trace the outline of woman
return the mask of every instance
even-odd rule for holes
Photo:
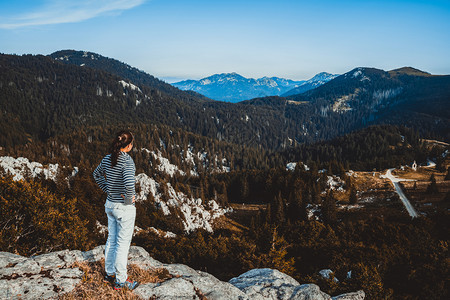
[[[102,190],[107,193],[107,199],[105,205],[105,209],[108,219],[108,237],[105,249],[105,268],[106,274],[105,279],[114,284],[114,289],[119,290],[124,287],[133,290],[140,284],[127,278],[127,259],[133,233],[136,214],[135,199],[135,165],[133,159],[127,154],[133,148],[133,134],[129,131],[121,131],[115,137],[110,147],[110,154],[106,155],[93,173],[94,179]]]

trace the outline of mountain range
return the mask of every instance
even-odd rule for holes
[[[93,126],[106,126],[124,124],[162,124],[221,141],[269,150],[284,148],[300,143],[309,143],[320,140],[327,140],[374,124],[387,123],[407,126],[417,130],[426,137],[450,140],[450,113],[449,109],[450,89],[450,76],[433,75],[409,67],[390,71],[368,68],[356,68],[327,82],[316,88],[299,94],[282,97],[277,96],[256,98],[238,103],[230,103],[215,101],[192,91],[182,91],[148,74],[121,62],[93,53],[81,51],[66,50],[53,53],[49,56],[15,55],[0,55],[0,102],[2,109],[0,146],[23,144],[31,140],[42,140],[80,127]]]
[[[297,81],[276,77],[264,77],[256,79],[244,77],[236,73],[227,73],[217,74],[198,80],[186,80],[174,83],[172,85],[184,91],[190,90],[198,93],[215,100],[230,102],[237,102],[258,97],[271,96],[286,96],[300,93],[312,89],[325,83],[338,76],[323,72],[316,75],[312,78],[306,81]]]

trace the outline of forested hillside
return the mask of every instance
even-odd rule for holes
[[[309,143],[319,140],[327,140],[373,124],[387,124],[406,125],[419,131],[423,137],[437,138],[443,140],[450,140],[447,129],[450,125],[448,105],[450,97],[450,76],[437,76],[408,67],[387,72],[382,70],[370,68],[357,68],[332,80],[317,88],[302,94],[285,97],[269,97],[241,102],[245,106],[209,101],[201,105],[202,101],[199,95],[192,96],[176,89],[147,74],[120,62],[93,53],[67,50],[54,53],[52,57],[69,64],[90,66],[94,68],[107,71],[139,84],[150,86],[183,101],[187,101],[192,111],[202,110],[207,117],[204,124],[189,124],[189,117],[177,110],[179,117],[183,117],[184,124],[168,124],[177,127],[181,125],[187,130],[234,143],[245,143],[250,146],[260,146],[272,149],[284,148],[296,143]],[[251,110],[245,107],[249,104],[259,108]]]
[[[160,91],[170,97],[176,98],[182,101],[191,102],[195,101],[200,102],[204,100],[210,100],[199,94],[192,92],[184,92],[161,80],[136,68],[116,60],[94,53],[85,51],[63,50],[52,53],[48,56],[63,63],[70,65],[84,66],[114,74],[122,78],[125,78],[137,85],[141,86],[143,85],[151,87]]]
[[[419,131],[424,136],[431,136],[448,141],[450,137],[449,131],[450,125],[450,76],[436,76],[411,68],[403,68],[387,72],[382,70],[370,68],[358,68],[340,76],[318,88],[299,95],[290,96],[294,101],[307,101],[315,104],[316,113],[311,121],[315,124],[321,124],[319,115],[323,118],[328,118],[329,123],[334,123],[338,130],[345,132],[349,130],[366,127],[367,125],[388,123],[407,126]],[[301,111],[296,113],[302,115]]]
[[[7,148],[37,140],[44,141],[50,137],[81,127],[96,125],[104,126],[124,124],[162,124],[183,129],[201,135],[220,140],[267,149],[274,149],[286,146],[287,138],[285,131],[286,124],[281,112],[268,107],[255,107],[238,104],[218,103],[210,101],[183,101],[167,94],[152,86],[144,85],[139,86],[127,79],[88,67],[66,65],[44,56],[27,56],[0,55],[0,102],[2,109],[0,145]],[[289,126],[294,127],[291,120]]]

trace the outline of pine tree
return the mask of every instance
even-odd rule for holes
[[[353,186],[350,191],[349,202],[351,204],[356,204],[358,200],[356,190]]]
[[[431,181],[428,187],[426,192],[429,194],[437,194],[439,191],[435,177],[434,173],[433,173],[430,178],[430,182]]]
[[[272,236],[271,245],[268,255],[267,253],[266,263],[269,267],[274,268],[288,275],[292,275],[295,269],[294,266],[295,262],[293,257],[287,258],[288,251],[289,245],[283,237],[278,235],[277,226],[272,231]]]
[[[324,200],[323,199],[322,209],[322,213],[323,221],[328,224],[333,223],[337,221],[337,213],[336,202],[334,198],[333,191],[329,191]]]
[[[450,180],[450,165],[447,170],[447,173],[444,179],[445,181]]]
[[[289,220],[293,222],[297,221],[302,219],[302,206],[301,191],[297,190],[295,190],[291,192],[289,199],[289,206],[287,211],[286,214]]]
[[[285,220],[285,202],[282,196],[280,191],[279,193],[274,199],[274,203],[273,201],[271,216],[272,214],[272,224],[279,225],[283,224]]]

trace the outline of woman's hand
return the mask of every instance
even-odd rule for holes
[[[132,203],[135,203],[135,195],[133,195],[132,199]],[[125,196],[121,194],[121,196],[125,201]]]

